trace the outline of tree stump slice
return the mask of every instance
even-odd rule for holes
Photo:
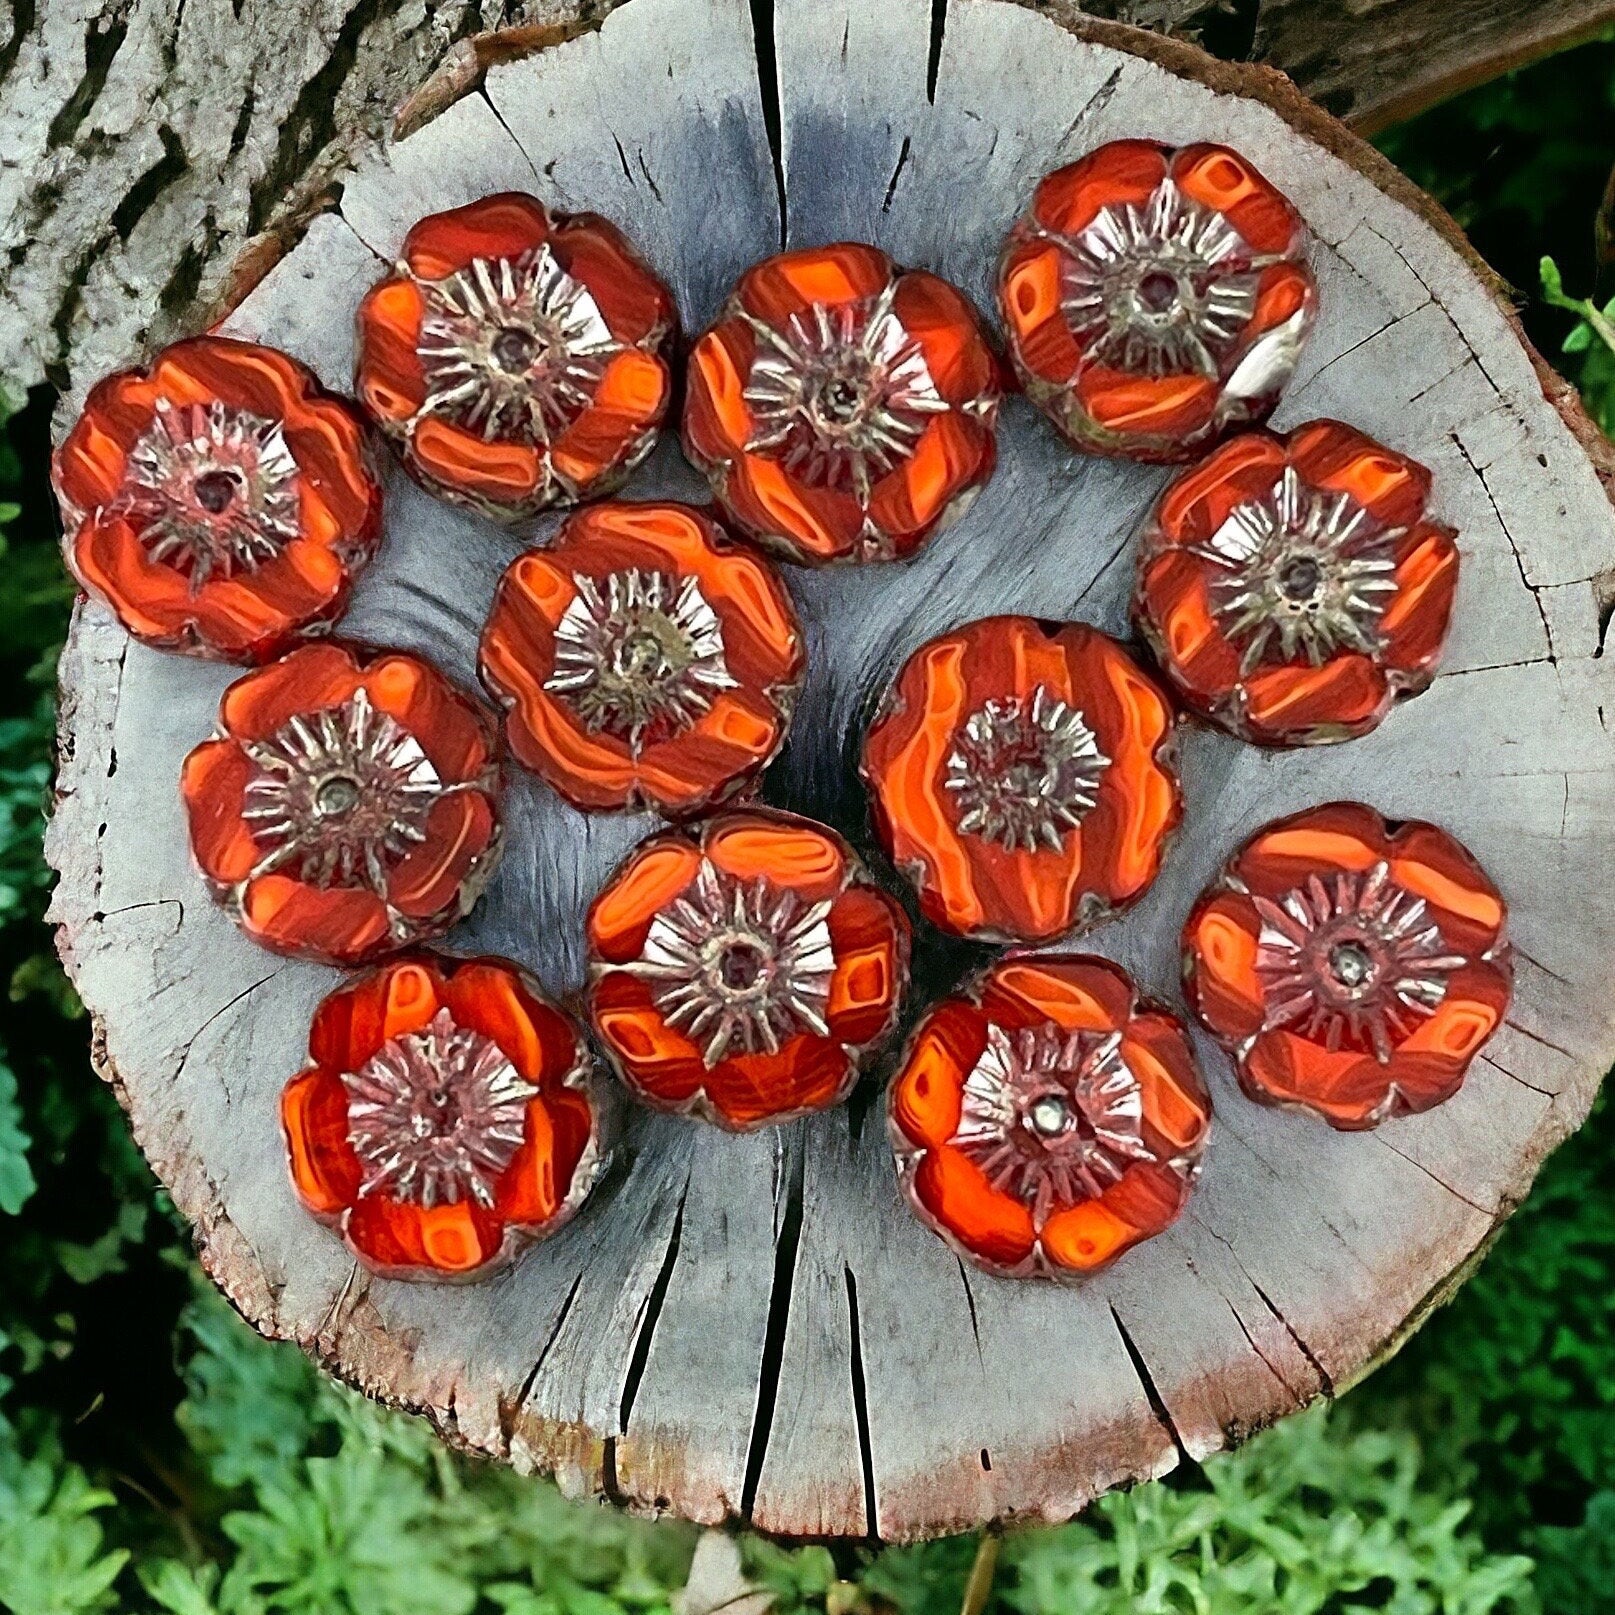
[[[62,953],[95,1019],[98,1054],[155,1169],[194,1224],[205,1267],[258,1329],[292,1340],[370,1395],[428,1414],[448,1439],[635,1507],[792,1534],[914,1538],[1014,1516],[1064,1519],[1105,1489],[1207,1454],[1363,1374],[1453,1288],[1559,1140],[1580,1122],[1615,1051],[1614,682],[1600,656],[1615,576],[1615,523],[1584,418],[1532,356],[1486,274],[1431,203],[1275,75],[1230,68],[1151,36],[998,0],[955,0],[938,35],[926,0],[775,0],[771,38],[757,40],[743,0],[628,0],[595,30],[427,91],[428,120],[347,175],[339,201],[231,314],[225,329],[286,348],[340,389],[350,385],[354,308],[417,216],[513,186],[615,218],[674,287],[688,330],[700,330],[745,265],[785,244],[862,238],[954,279],[986,309],[997,244],[1041,173],[1113,137],[1224,140],[1245,150],[1295,200],[1314,232],[1322,316],[1275,424],[1337,415],[1433,467],[1435,515],[1459,528],[1465,561],[1453,637],[1440,678],[1365,740],[1272,754],[1191,725],[1181,743],[1187,820],[1160,880],[1132,914],[1083,940],[1179,1006],[1177,933],[1192,899],[1243,837],[1272,817],[1343,796],[1445,825],[1473,848],[1507,897],[1520,956],[1513,1014],[1453,1101],[1363,1135],[1249,1104],[1209,1040],[1197,1041],[1217,1110],[1204,1178],[1181,1223],[1078,1289],[996,1280],[964,1266],[900,1204],[878,1106],[888,1061],[843,1110],[740,1138],[646,1111],[632,1113],[617,1166],[576,1222],[486,1283],[444,1288],[368,1278],[294,1200],[278,1138],[277,1095],[303,1060],[310,1012],[338,974],[257,951],[212,904],[190,866],[176,783],[181,757],[208,732],[231,671],[133,646],[99,606],[81,608],[63,659],[62,772],[50,843]],[[810,673],[790,743],[764,794],[872,842],[852,763],[874,699],[923,638],[989,611],[1079,618],[1124,634],[1135,531],[1166,473],[1074,454],[1017,398],[1004,409],[999,471],[967,518],[910,564],[788,576],[810,638]],[[578,815],[531,777],[513,775],[503,870],[451,946],[513,955],[560,995],[579,988],[583,907],[650,818]],[[523,542],[433,500],[394,471],[382,554],[361,583],[345,634],[423,652],[470,684],[477,633],[499,573]],[[703,486],[666,441],[628,494],[700,498]],[[916,975],[916,1008],[981,953],[928,944]]]

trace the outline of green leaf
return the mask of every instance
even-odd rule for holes
[[[130,1556],[125,1549],[107,1550],[98,1513],[115,1503],[114,1495],[92,1485],[81,1468],[66,1462],[52,1442],[28,1456],[0,1435],[0,1608],[12,1615],[72,1615],[115,1607],[110,1588]]]
[[[218,1584],[219,1574],[216,1566],[193,1567],[172,1559],[158,1559],[135,1567],[141,1585],[158,1608],[173,1615],[221,1615],[213,1596]]]
[[[1615,1490],[1605,1489],[1591,1495],[1582,1524],[1572,1527],[1541,1526],[1531,1534],[1532,1547],[1538,1558],[1538,1584],[1545,1608],[1556,1615],[1607,1610],[1611,1587],[1615,1587]]]
[[[1335,1611],[1376,1608],[1421,1615],[1474,1615],[1532,1608],[1528,1559],[1490,1555],[1464,1523],[1468,1505],[1447,1495],[1436,1478],[1422,1475],[1420,1447],[1412,1433],[1360,1429],[1320,1408],[1269,1431],[1235,1454],[1208,1461],[1203,1471],[1207,1489],[1153,1485],[1103,1498],[1083,1520],[1060,1529],[1007,1538],[1002,1561],[1011,1578],[1000,1596],[1021,1615],[1086,1615],[1194,1611],[1217,1615],[1333,1615]],[[1361,1606],[1348,1595],[1366,1594]]]
[[[16,1216],[36,1191],[36,1182],[27,1154],[32,1140],[24,1128],[16,1076],[0,1052],[0,1213]]]
[[[185,1370],[187,1395],[177,1414],[180,1424],[219,1487],[289,1484],[314,1436],[318,1414],[316,1399],[317,1377],[311,1364],[294,1346],[269,1344],[253,1333],[205,1280],[200,1280],[195,1299],[182,1317],[181,1328],[193,1350]]]
[[[346,1440],[335,1457],[306,1459],[302,1472],[259,1489],[256,1510],[227,1513],[221,1528],[239,1550],[222,1583],[220,1601],[227,1607],[255,1594],[270,1609],[290,1615],[372,1615],[380,1611],[407,1610],[413,1615],[469,1615],[478,1598],[471,1564],[439,1528],[431,1495],[423,1483],[375,1448]]]

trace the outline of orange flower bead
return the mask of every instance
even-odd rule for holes
[[[468,913],[493,870],[499,849],[497,734],[487,711],[417,657],[394,652],[369,657],[337,642],[304,647],[231,683],[220,701],[218,736],[194,748],[183,764],[181,787],[195,857],[209,888],[253,941],[273,950],[350,966],[441,934]]]
[[[1337,802],[1272,823],[1249,840],[1193,909],[1184,932],[1186,993],[1199,1019],[1234,1057],[1242,1085],[1253,1100],[1311,1110],[1339,1129],[1359,1129],[1437,1105],[1456,1093],[1472,1060],[1505,1019],[1512,987],[1504,902],[1472,856],[1451,835],[1425,822],[1388,825],[1372,808]]]
[[[907,918],[894,900],[872,884],[846,843],[831,830],[804,818],[764,810],[729,810],[698,826],[668,830],[641,843],[596,899],[586,920],[590,961],[589,1014],[610,1058],[633,1093],[655,1108],[697,1115],[727,1130],[748,1130],[838,1105],[854,1085],[862,1055],[890,1032],[905,988],[910,936]]]
[[[786,559],[806,564],[901,559],[962,514],[993,470],[1000,389],[996,363],[971,303],[952,286],[928,272],[899,270],[886,254],[871,246],[842,243],[776,255],[745,272],[715,325],[696,344],[690,361],[683,426],[686,455],[708,475],[717,498],[742,530]]]
[[[381,491],[360,419],[346,403],[324,392],[311,371],[282,353],[249,343],[205,335],[164,348],[147,369],[122,371],[98,382],[52,463],[53,480],[62,513],[66,563],[82,587],[107,603],[131,635],[158,648],[241,662],[262,661],[299,637],[322,631],[346,608],[351,582],[372,556],[381,536]]]
[[[670,355],[678,320],[672,295],[611,223],[593,214],[551,215],[540,200],[520,193],[502,193],[420,220],[406,237],[397,271],[370,290],[359,308],[356,389],[361,402],[398,447],[410,472],[434,493],[502,520],[523,520],[553,505],[574,503],[613,492],[653,447],[671,397]]]
[[[1428,688],[1445,641],[1458,580],[1459,556],[1453,531],[1424,518],[1431,477],[1424,467],[1338,422],[1317,420],[1281,438],[1260,430],[1238,435],[1167,486],[1141,543],[1134,617],[1162,667],[1188,704],[1240,737],[1260,744],[1298,745],[1347,740],[1375,728],[1397,700]]]
[[[755,779],[783,744],[804,658],[797,613],[769,562],[731,543],[713,521],[683,505],[610,502],[573,514],[549,548],[527,552],[510,565],[499,587],[481,642],[483,682],[507,710],[507,733],[513,754],[575,805],[586,810],[650,805],[671,816],[701,811]]]
[[[891,860],[914,881],[925,916],[945,931],[986,941],[1044,942],[1091,925],[1135,901],[1154,879],[1182,808],[1171,748],[1175,719],[1166,695],[1114,639],[1086,625],[1045,623],[1026,617],[994,617],[971,623],[927,642],[911,655],[886,696],[864,743],[863,775],[872,792],[875,824]]]
[[[920,1218],[975,1264],[1005,1276],[1077,1280],[1175,1222],[1198,1175],[1212,1109],[1183,1028],[1164,1008],[1142,1000],[1122,968],[1093,956],[1025,954],[1010,957],[931,1011],[912,1034],[888,1098],[890,1131],[902,1185]]]
[[[1046,176],[1006,242],[999,273],[999,299],[1014,363],[1029,397],[1077,447],[1144,460],[1189,460],[1229,429],[1268,416],[1288,382],[1316,313],[1316,287],[1306,260],[1307,233],[1292,204],[1241,155],[1221,145],[1199,144],[1175,150],[1147,139],[1115,141]]]
[[[393,1278],[460,1281],[484,1276],[529,1242],[559,1229],[588,1197],[603,1160],[601,1114],[593,1090],[593,1067],[579,1030],[516,964],[497,958],[459,958],[423,953],[397,959],[329,994],[315,1012],[309,1039],[310,1065],[283,1089],[281,1115],[294,1188],[308,1211],[340,1235],[366,1269]]]

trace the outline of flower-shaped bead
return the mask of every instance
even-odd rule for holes
[[[502,520],[522,520],[552,506],[611,493],[652,449],[671,396],[670,351],[678,323],[672,296],[613,225],[594,214],[552,215],[534,196],[505,192],[421,220],[408,232],[395,273],[371,289],[359,308],[356,392],[420,482],[441,496]]]
[[[789,560],[807,564],[900,559],[961,514],[993,471],[999,388],[996,363],[969,300],[949,284],[925,271],[901,271],[875,247],[845,243],[779,254],[746,271],[713,328],[702,336],[691,355],[683,428],[686,453],[706,473],[720,502],[743,531]]]
[[[1141,543],[1135,609],[1138,627],[1185,702],[1240,737],[1260,744],[1299,745],[1350,739],[1374,729],[1396,701],[1429,687],[1446,636],[1458,579],[1459,557],[1454,532],[1424,517],[1431,476],[1424,467],[1338,422],[1318,420],[1279,438],[1263,430],[1240,434],[1167,486]]]
[[[694,827],[670,830],[643,841],[597,898],[586,919],[590,966],[589,1012],[602,1042],[630,1090],[656,1108],[695,1114],[729,1130],[746,1130],[834,1106],[851,1090],[863,1054],[891,1031],[906,983],[910,927],[898,903],[871,883],[844,840],[822,825],[784,813],[732,809]]]
[[[504,575],[483,635],[480,660],[484,682],[507,710],[507,736],[515,757],[583,810],[651,805],[670,816],[703,810],[747,784],[768,764],[783,743],[804,660],[800,629],[789,596],[769,561],[730,542],[715,523],[682,504],[608,502],[573,514],[551,546],[519,556]]]
[[[1257,1101],[1310,1109],[1339,1129],[1370,1128],[1387,1118],[1426,1110],[1456,1093],[1471,1062],[1504,1020],[1512,987],[1504,901],[1473,857],[1451,835],[1426,822],[1388,825],[1372,808],[1337,802],[1273,823],[1251,837],[1193,909],[1184,932],[1186,993],[1198,1017],[1235,1059],[1242,1086]]]
[[[1116,641],[1087,625],[1048,623],[1025,617],[995,617],[973,622],[925,643],[909,657],[884,700],[864,743],[863,776],[871,789],[876,827],[893,862],[915,882],[924,914],[945,931],[986,941],[1043,942],[1086,927],[1136,900],[1153,880],[1182,807],[1171,752],[1175,716],[1165,694]]]
[[[107,603],[130,634],[155,647],[242,662],[262,661],[300,636],[321,631],[345,609],[352,580],[370,559],[381,536],[381,492],[358,414],[322,390],[312,372],[282,353],[249,343],[206,335],[164,349],[147,369],[119,372],[99,382],[53,460],[53,480],[63,515],[65,560],[81,586]]]
[[[180,782],[194,854],[211,891],[255,942],[280,952],[342,964],[359,963],[443,933],[469,911],[493,870],[499,846],[497,735],[490,714],[424,661],[399,652],[366,658],[343,644],[305,646],[233,682],[221,698],[218,733],[187,756]]]
[[[309,1041],[310,1064],[282,1092],[281,1113],[294,1187],[309,1212],[337,1232],[368,1270],[400,1279],[465,1280],[481,1276],[510,1258],[521,1246],[560,1227],[586,1199],[602,1163],[601,1113],[592,1090],[593,1068],[580,1031],[517,965],[505,960],[419,953],[391,961],[325,997],[314,1015]]]
[[[920,1218],[977,1265],[1007,1276],[1077,1279],[1168,1227],[1179,1216],[1196,1178],[1211,1119],[1211,1105],[1183,1028],[1165,1009],[1140,999],[1130,977],[1111,962],[1090,956],[1021,954],[997,963],[960,995],[943,1000],[915,1029],[889,1093],[889,1125],[901,1181]]]
[[[1291,203],[1238,152],[1205,143],[1175,150],[1144,139],[1115,141],[1046,176],[1006,243],[999,276],[999,299],[1015,364],[1028,395],[1078,447],[1147,460],[1188,460],[1230,428],[1267,417],[1288,382],[1315,315],[1317,289],[1306,261],[1307,232]]]

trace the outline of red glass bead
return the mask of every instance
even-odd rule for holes
[[[652,449],[669,403],[677,311],[671,295],[613,224],[593,214],[553,215],[533,196],[505,192],[420,220],[405,239],[397,271],[368,292],[358,312],[357,394],[420,482],[439,495],[502,520],[521,520],[553,506],[610,494]]]
[[[989,941],[1043,942],[1089,926],[1136,900],[1154,879],[1182,807],[1171,747],[1175,717],[1166,695],[1114,639],[1086,625],[1046,623],[1025,616],[982,619],[931,640],[911,654],[885,698],[865,741],[862,773],[872,793],[875,824],[892,862],[914,881],[926,917],[947,932]]]
[[[1307,233],[1293,206],[1246,158],[1224,146],[1201,144],[1175,149],[1147,140],[1115,141],[1046,176],[1005,244],[999,275],[999,299],[1014,362],[1029,398],[1080,448],[1145,460],[1190,460],[1229,429],[1267,417],[1287,384],[1316,313],[1316,286],[1306,258]]]
[[[381,491],[360,419],[346,403],[324,392],[311,371],[285,355],[250,343],[205,335],[164,348],[147,369],[118,372],[98,383],[53,461],[53,481],[63,515],[65,561],[82,587],[107,603],[131,635],[158,648],[241,662],[262,661],[299,637],[321,631],[346,608],[351,582],[371,557],[381,537]]]
[[[283,1091],[280,1109],[294,1187],[307,1210],[339,1235],[370,1271],[402,1279],[463,1280],[479,1277],[510,1259],[524,1244],[559,1229],[586,1199],[602,1164],[601,1116],[593,1089],[593,1067],[580,1031],[517,965],[499,958],[459,958],[423,953],[396,959],[326,996],[314,1015],[309,1042],[310,1063]]]
[[[1184,932],[1186,993],[1198,1017],[1235,1059],[1242,1085],[1253,1100],[1311,1110],[1339,1129],[1359,1129],[1437,1105],[1457,1091],[1471,1062],[1504,1020],[1512,988],[1505,905],[1489,878],[1459,841],[1428,822],[1390,824],[1362,804],[1336,802],[1272,823],[1249,840],[1193,909]]]
[[[483,681],[507,710],[507,733],[513,754],[575,805],[586,810],[650,805],[671,816],[701,811],[755,779],[783,744],[805,656],[793,603],[770,562],[730,542],[716,523],[683,505],[609,502],[573,514],[549,548],[526,552],[510,566],[499,587],[481,642]]]
[[[1238,435],[1165,488],[1141,543],[1134,614],[1140,631],[1186,703],[1245,740],[1274,746],[1347,740],[1375,728],[1396,701],[1429,687],[1448,629],[1460,564],[1454,532],[1424,517],[1431,479],[1426,468],[1338,422],[1317,420],[1280,437],[1261,430]]]
[[[691,354],[683,428],[686,454],[708,475],[716,496],[739,528],[786,559],[805,564],[901,559],[962,514],[994,469],[999,386],[996,363],[971,303],[951,285],[924,271],[898,269],[886,254],[871,246],[842,243],[775,255],[745,272],[714,327],[701,337]]]
[[[809,820],[770,810],[729,810],[697,826],[668,830],[641,843],[596,899],[586,920],[590,962],[589,1012],[597,1032],[628,1088],[655,1108],[696,1115],[729,1130],[747,1130],[835,1106],[856,1081],[860,1058],[891,1031],[906,982],[910,935],[907,919],[894,899],[874,886],[841,836]]]
[[[369,656],[338,643],[305,646],[231,683],[221,699],[217,736],[193,749],[183,765],[181,787],[194,854],[211,891],[253,940],[273,951],[354,965],[441,934],[469,912],[495,866],[499,847],[497,735],[489,713],[424,661],[401,652]]]
[[[975,1264],[1005,1276],[1078,1279],[1175,1222],[1198,1174],[1211,1119],[1211,1103],[1181,1024],[1162,1007],[1140,999],[1128,974],[1111,962],[1090,956],[1022,954],[1000,961],[960,994],[942,1001],[915,1029],[889,1093],[890,1130],[903,1187],[920,1218]]]

